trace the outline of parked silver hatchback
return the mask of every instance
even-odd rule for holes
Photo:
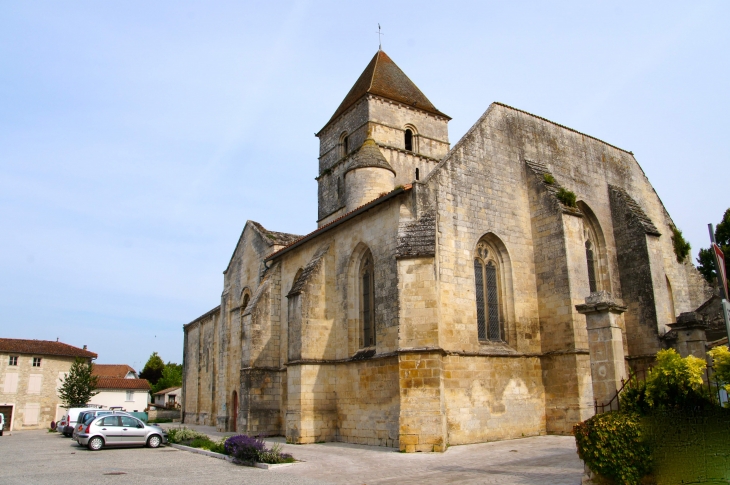
[[[117,415],[96,416],[77,436],[79,444],[85,446],[94,451],[110,446],[135,446],[140,445],[155,448],[167,443],[167,434],[161,427],[153,425],[146,425],[141,421],[131,416]]]

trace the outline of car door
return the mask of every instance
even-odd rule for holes
[[[118,445],[122,444],[122,428],[118,416],[106,416],[98,421],[100,434],[104,435],[105,443],[108,445]]]
[[[122,434],[123,436],[122,441],[126,444],[144,444],[146,440],[146,430],[143,424],[138,420],[130,416],[120,416],[122,427]]]

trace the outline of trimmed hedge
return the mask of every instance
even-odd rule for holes
[[[615,412],[599,414],[574,426],[573,430],[576,440],[579,456],[593,472],[623,485],[637,485],[641,483],[642,478],[650,472],[652,461],[649,446],[643,441],[639,415]]]

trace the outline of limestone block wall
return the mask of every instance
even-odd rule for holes
[[[318,173],[318,220],[323,219],[344,205],[344,171],[347,155],[357,150],[362,145],[367,135],[368,106],[365,98],[359,101],[342,116],[324,129],[319,133],[320,143],[319,168]],[[348,133],[348,153],[344,154],[344,148],[340,141],[343,133]]]
[[[287,366],[287,389],[286,436],[287,442],[301,444],[335,440],[337,428],[336,370],[334,366],[313,364],[313,365],[302,364]]]
[[[402,259],[398,260],[398,281],[400,300],[399,331],[400,348],[410,348],[439,347],[439,324],[438,293],[436,283],[436,268],[432,257],[417,258]]]
[[[345,211],[349,212],[377,198],[381,195],[392,191],[395,186],[395,175],[390,171],[382,168],[369,167],[365,168],[361,168],[350,171],[345,175],[346,206]]]
[[[434,114],[424,112],[393,101],[375,96],[368,97],[369,119],[372,125],[372,135],[376,142],[389,146],[405,150],[405,130],[408,126],[414,133],[414,152],[439,160],[447,154],[449,149],[448,128],[448,119]]]
[[[612,200],[614,231],[617,244],[624,249],[618,256],[623,301],[629,307],[624,317],[629,355],[637,356],[654,354],[662,347],[658,338],[660,321],[653,277],[652,258],[656,265],[656,254],[653,259],[650,253],[656,253],[658,244],[658,232],[650,228],[651,234],[647,234],[647,228],[627,206],[627,199],[614,189]]]
[[[241,369],[240,380],[240,407],[236,431],[250,435],[280,436],[285,434],[284,425],[286,397],[286,371],[282,369],[250,367]]]
[[[358,275],[359,265],[365,253],[369,250],[374,260],[376,345],[378,354],[396,350],[398,343],[398,310],[397,265],[394,256],[396,247],[401,204],[411,203],[404,195],[387,202],[358,217],[356,221],[347,222],[331,230],[324,236],[293,249],[276,260],[281,264],[281,311],[287,326],[281,333],[288,339],[292,335],[288,327],[301,313],[303,326],[307,316],[306,307],[312,312],[312,323],[316,323],[318,331],[313,333],[321,344],[311,345],[312,354],[303,354],[302,358],[333,359],[344,359],[353,356],[360,348],[359,340],[360,320]],[[317,250],[328,243],[331,247],[322,265],[328,282],[326,286],[309,290],[308,303],[303,301],[301,312],[290,313],[289,300],[286,296],[291,289],[298,271],[305,268],[312,260]],[[282,342],[282,362],[286,362],[288,349],[296,349],[302,342]]]
[[[0,406],[12,406],[12,430],[24,430],[49,428],[51,421],[56,420],[61,412],[61,403],[57,393],[61,383],[60,378],[68,373],[75,359],[72,357],[16,354],[0,353]],[[18,355],[18,366],[9,365],[9,355]],[[32,366],[33,357],[41,357],[41,367]],[[6,422],[11,417],[5,415]],[[40,386],[35,385],[40,379]]]
[[[443,364],[444,398],[448,429],[448,445],[454,445],[516,438],[546,434],[545,396],[542,379],[542,366],[539,357],[479,356],[446,355]]]
[[[183,421],[187,423],[215,426],[217,413],[216,402],[216,369],[218,361],[218,343],[216,338],[218,334],[217,327],[220,316],[220,308],[217,307],[186,326],[186,337],[185,341],[183,386],[184,390]]]
[[[435,452],[445,451],[447,444],[447,428],[444,393],[444,369],[441,351],[411,352],[399,354],[400,419],[399,426],[399,447],[401,451],[410,452]]]
[[[398,358],[394,356],[340,364],[336,368],[337,422],[336,441],[377,446],[398,447],[399,429],[399,408],[400,404],[398,370]]]
[[[416,180],[416,167],[418,170],[418,180],[423,180],[436,166],[440,160],[404,150],[381,144],[378,144],[381,152],[396,173],[395,181],[395,185],[404,185],[409,184]]]

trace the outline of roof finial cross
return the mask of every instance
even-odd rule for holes
[[[379,23],[378,22],[378,26],[379,44],[379,50],[382,50],[382,35],[384,35],[381,31],[381,27]]]

